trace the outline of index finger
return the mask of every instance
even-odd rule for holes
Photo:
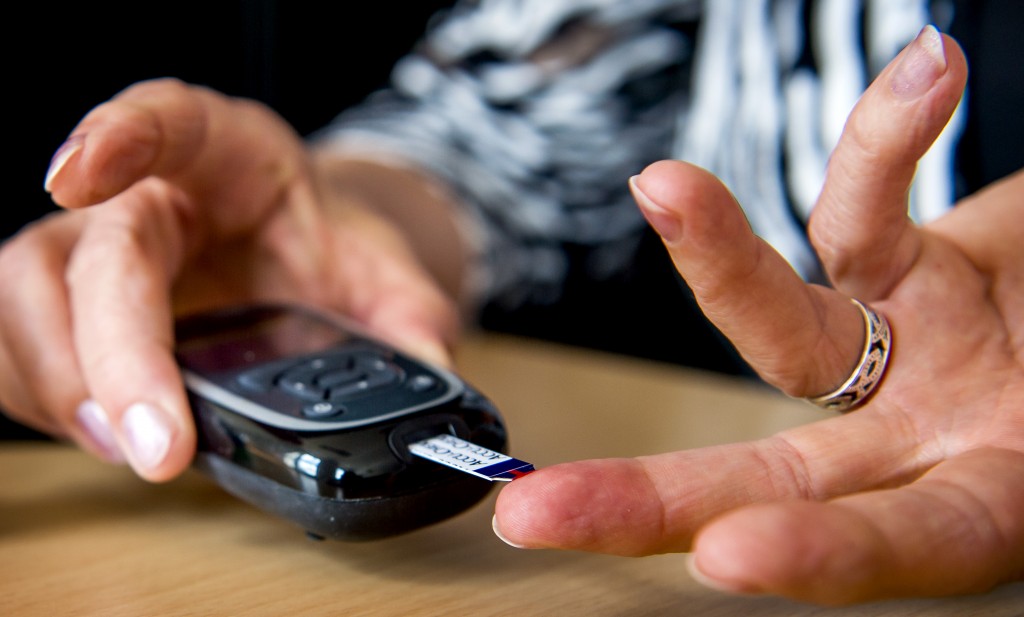
[[[575,549],[623,555],[641,555],[689,550],[695,532],[713,519],[731,510],[758,503],[785,500],[824,500],[854,492],[903,483],[919,475],[921,468],[933,463],[914,455],[915,435],[893,415],[875,407],[796,428],[766,439],[635,458],[581,461],[541,469],[504,487],[497,501],[495,527],[507,541],[521,547]]]
[[[158,80],[134,85],[111,100],[98,106],[85,116],[54,156],[43,185],[57,203],[66,207],[78,207],[98,203],[116,195],[147,175],[165,175],[176,172],[197,156],[207,137],[208,113],[198,89],[174,80]]]

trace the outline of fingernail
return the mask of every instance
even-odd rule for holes
[[[660,236],[667,242],[675,242],[681,236],[682,230],[681,223],[677,217],[649,198],[639,187],[636,180],[638,176],[634,176],[629,179],[629,188],[644,217]]]
[[[942,36],[934,26],[928,25],[923,28],[906,50],[894,71],[890,85],[892,92],[900,98],[912,100],[926,93],[946,70],[947,66]]]
[[[692,579],[702,586],[722,593],[735,594],[751,595],[753,592],[740,586],[721,581],[710,577],[700,570],[696,564],[695,557],[692,553],[686,555],[685,566]]]
[[[124,456],[117,443],[106,412],[99,404],[90,399],[81,403],[76,410],[76,421],[95,447],[103,456],[105,460],[115,463],[125,462]]]
[[[506,537],[501,532],[498,525],[496,516],[492,516],[492,529],[496,536],[506,544],[514,548],[520,549],[524,549],[528,548],[527,546],[515,543],[511,541]]]
[[[122,418],[122,427],[129,450],[128,457],[133,466],[143,471],[153,470],[164,461],[170,449],[174,431],[173,424],[168,416],[156,406],[146,403],[138,403],[129,407]]]
[[[65,166],[71,157],[83,148],[85,139],[85,135],[76,135],[68,138],[56,151],[51,160],[44,182],[44,191],[50,192],[54,180]]]

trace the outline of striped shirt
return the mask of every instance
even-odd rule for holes
[[[806,237],[805,224],[823,183],[827,159],[856,100],[873,77],[930,21],[943,28],[948,3],[911,0],[479,0],[459,3],[435,19],[421,44],[394,68],[391,87],[343,114],[318,137],[341,151],[384,157],[422,168],[446,182],[462,202],[462,223],[475,254],[468,283],[477,305],[493,303],[505,308],[557,301],[566,282],[566,244],[591,246],[586,275],[601,280],[628,265],[645,225],[627,190],[627,179],[651,162],[672,157],[703,166],[721,178],[741,203],[755,233],[770,243],[808,280],[821,280],[820,268]],[[921,163],[911,194],[911,216],[920,221],[932,220],[952,206],[955,141],[959,132],[960,111]]]

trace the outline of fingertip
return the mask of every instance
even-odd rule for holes
[[[933,26],[927,25],[920,32],[896,62],[889,83],[891,92],[899,99],[912,100],[926,93],[948,69],[943,36]]]
[[[683,161],[663,160],[651,164],[638,175],[630,179],[630,188],[643,214],[673,252],[675,257],[689,260],[688,256],[702,256],[721,250],[723,239],[735,245],[751,235],[746,219],[732,194],[719,179],[707,170]],[[677,261],[677,266],[682,267],[686,265]]]
[[[686,569],[693,580],[702,586],[720,592],[730,594],[743,594],[749,595],[754,592],[747,589],[740,585],[736,585],[734,582],[711,577],[703,571],[697,562],[695,553],[686,554],[685,565]]]
[[[67,208],[78,208],[103,202],[128,188],[147,175],[168,176],[196,157],[206,135],[205,107],[188,86],[176,79],[145,81],[130,87],[116,97],[98,106],[83,118],[70,137],[55,153],[44,180],[44,186],[57,204]]]
[[[495,506],[495,513],[492,519],[492,527],[497,536],[508,545],[521,549],[542,547],[547,543],[546,539],[559,525],[556,515],[561,509],[559,505],[551,503],[552,494],[548,489],[544,476],[550,475],[553,468],[538,470],[505,486],[499,494]]]
[[[408,337],[401,342],[402,349],[411,355],[430,364],[448,369],[453,369],[453,361],[451,352],[447,346],[440,340],[434,337]]]
[[[494,528],[499,537],[508,544],[517,548],[581,548],[591,545],[599,539],[587,523],[585,515],[586,503],[592,490],[585,474],[576,473],[574,467],[583,463],[572,465],[560,465],[540,469],[509,484],[499,494],[495,507]]]
[[[162,132],[155,119],[144,110],[119,106],[117,116],[112,115],[101,123],[88,126],[89,134],[74,165],[65,165],[58,176],[59,184],[54,180],[51,194],[60,205],[70,208],[89,206],[108,200],[131,186],[144,177],[151,171],[158,156],[162,141]]]
[[[90,126],[88,133],[75,134],[62,144],[54,154],[44,182],[44,187],[55,203],[65,208],[78,208],[96,204],[111,198],[129,187],[144,176],[156,160],[160,141],[159,131],[136,112],[127,116]]]
[[[379,317],[370,324],[370,331],[377,337],[410,355],[427,363],[451,370],[454,364],[450,346],[446,341],[450,335],[443,333],[441,327],[434,324],[405,319],[404,317],[388,319]]]
[[[681,222],[676,214],[651,197],[639,186],[638,181],[639,176],[634,176],[629,179],[629,188],[644,217],[666,243],[671,244],[677,241],[682,232],[682,226]]]
[[[125,456],[118,443],[108,414],[97,402],[91,399],[87,399],[78,406],[75,412],[75,421],[77,428],[76,440],[86,449],[107,462],[118,464],[126,462]]]
[[[523,549],[528,549],[528,546],[514,542],[507,537],[501,529],[501,527],[498,521],[497,515],[492,516],[492,529],[495,535],[503,542],[512,548]]]
[[[630,556],[650,554],[675,548],[677,539],[666,533],[662,504],[637,459],[604,459],[563,464],[540,469],[509,484],[500,492],[495,508],[495,526],[506,543],[523,548],[551,548],[580,550]]]
[[[128,462],[140,477],[153,482],[164,482],[177,476],[188,466],[194,454],[195,438],[191,425],[181,421],[176,414],[170,413],[164,406],[149,402],[138,402],[129,406],[120,418],[120,442]]]
[[[703,202],[709,193],[718,194],[727,192],[724,186],[710,171],[684,161],[668,159],[651,163],[639,174],[630,179],[630,183],[652,200],[664,208],[670,209],[680,214],[685,213],[678,209],[686,204]]]
[[[54,186],[62,172],[74,156],[80,153],[84,149],[86,136],[85,134],[77,134],[69,137],[55,152],[51,159],[51,161],[44,179],[43,189],[48,193],[52,193]]]
[[[420,302],[409,302],[415,291],[411,286],[409,293],[401,295],[388,293],[361,317],[358,313],[355,319],[364,323],[374,335],[413,356],[432,364],[449,369],[453,367],[452,348],[459,335],[460,322],[453,306],[430,289],[419,297]],[[414,284],[421,282],[413,279]]]

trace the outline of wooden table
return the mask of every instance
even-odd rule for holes
[[[298,529],[234,499],[194,471],[167,485],[147,485],[124,468],[106,466],[68,447],[51,443],[0,443],[0,615],[170,616],[175,615],[507,615],[512,616],[763,615],[786,617],[813,615],[1022,615],[1024,585],[1006,585],[989,594],[956,599],[891,602],[832,610],[770,598],[733,597],[700,588],[688,578],[680,555],[630,559],[571,552],[513,550],[496,539],[489,528],[495,493],[467,513],[423,531],[374,543],[312,542]],[[509,338],[472,336],[459,350],[460,372],[500,405],[509,424],[514,454],[541,465],[587,457],[637,455],[756,437],[822,417],[818,411],[752,384],[662,365]]]

